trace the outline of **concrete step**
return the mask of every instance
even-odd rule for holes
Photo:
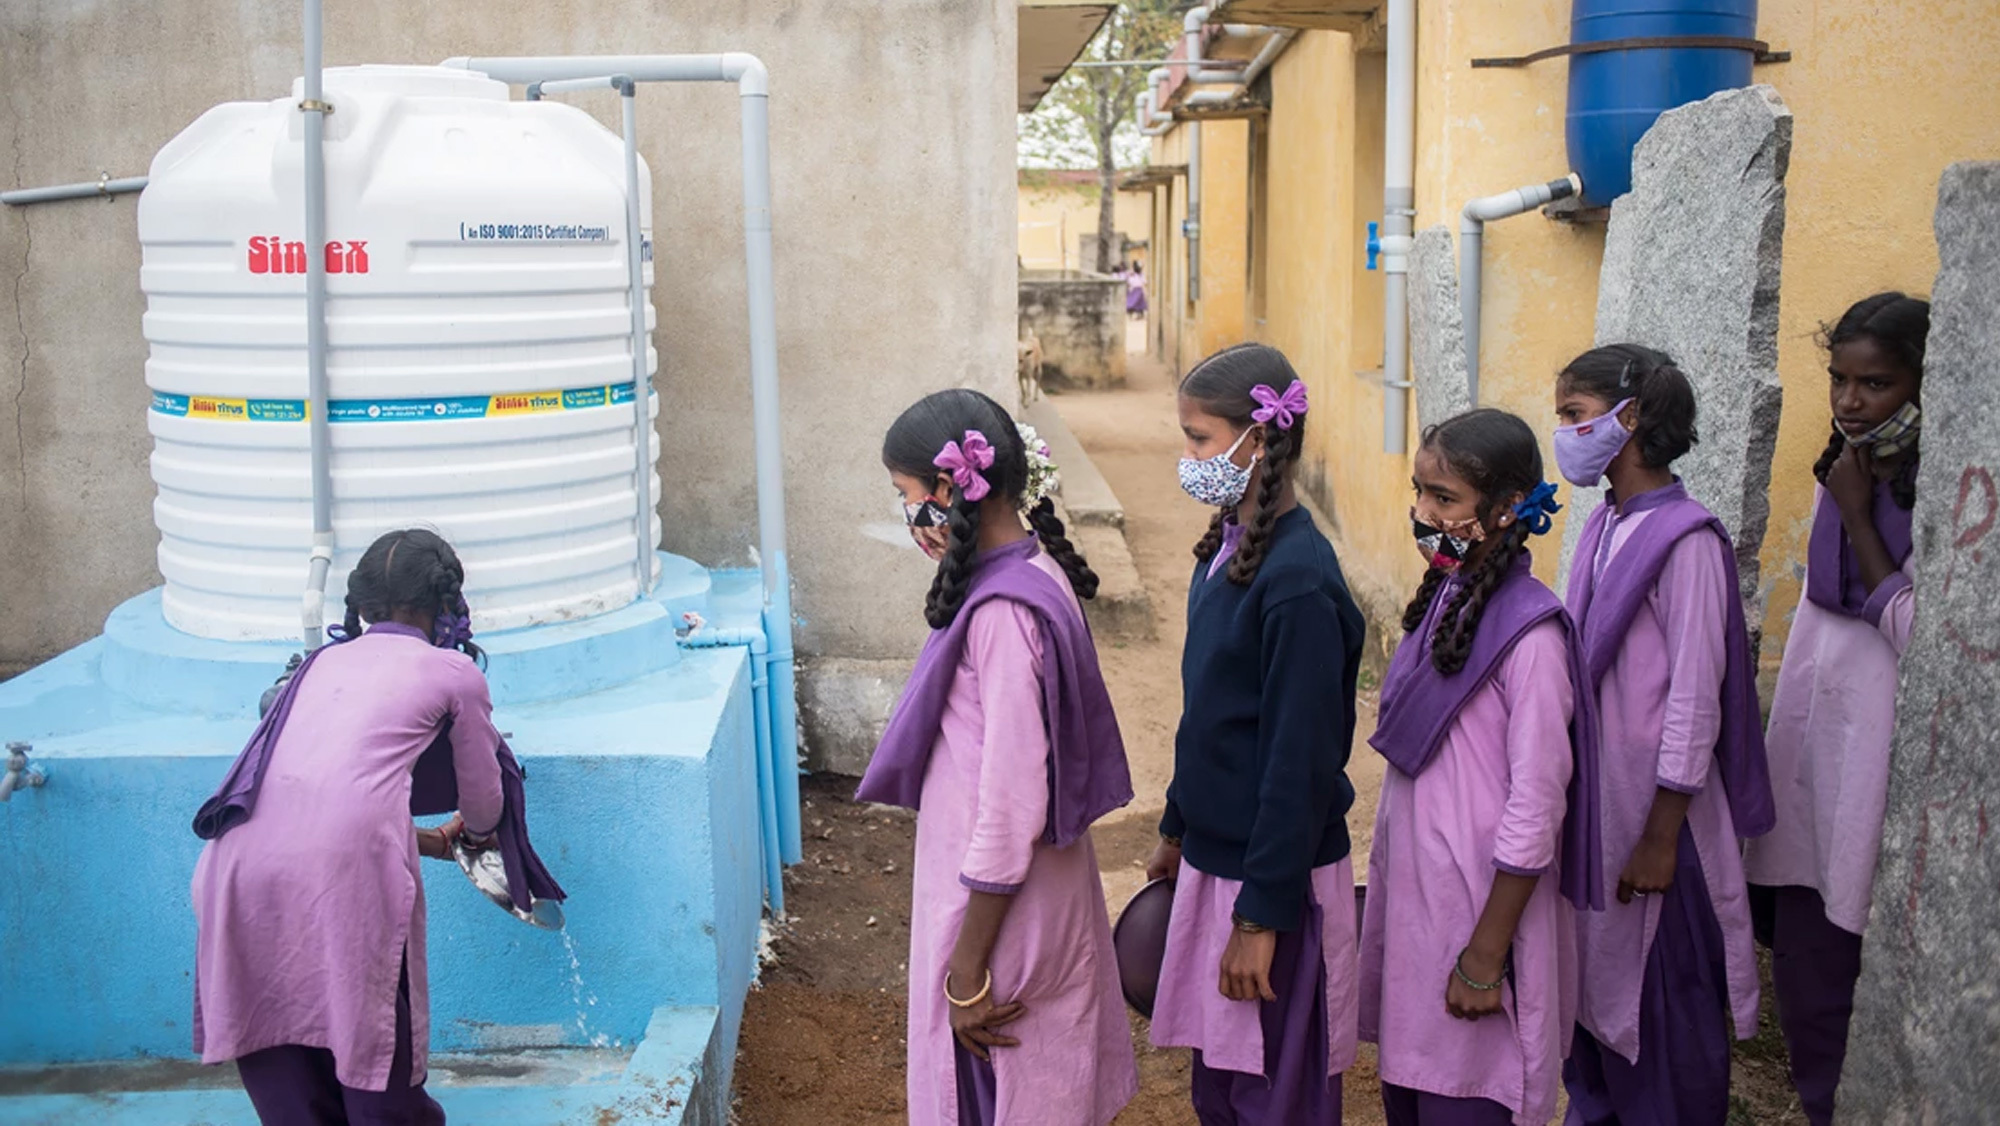
[[[1104,526],[1122,530],[1125,521],[1122,505],[1070,429],[1053,400],[1045,397],[1023,408],[1021,415],[1023,421],[1032,426],[1049,445],[1051,455],[1061,470],[1061,501],[1077,524]]]
[[[1093,629],[1101,637],[1118,640],[1147,640],[1157,635],[1152,607],[1124,537],[1124,515],[1122,505],[1051,399],[1044,398],[1023,408],[1022,417],[1046,441],[1062,475],[1057,506],[1073,542],[1101,580],[1096,598],[1085,604]]]
[[[1152,605],[1131,556],[1122,531],[1116,528],[1079,522],[1070,527],[1070,538],[1100,579],[1096,597],[1084,604],[1094,632],[1101,638],[1121,640],[1149,640],[1157,635]]]

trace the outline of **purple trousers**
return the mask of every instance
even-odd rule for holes
[[[1505,1105],[1490,1099],[1449,1097],[1383,1082],[1382,1093],[1387,1126],[1512,1126],[1513,1114]]]
[[[412,1082],[412,1028],[406,964],[400,981],[396,1011],[396,1046],[386,1091],[377,1092],[346,1087],[336,1078],[334,1054],[325,1049],[293,1045],[279,1046],[250,1053],[236,1060],[241,1081],[263,1126],[443,1126],[447,1119],[441,1106],[426,1093],[422,1082]]]
[[[1843,1064],[1855,987],[1861,967],[1862,938],[1827,921],[1821,896],[1815,889],[1789,886],[1771,889],[1774,897],[1772,924],[1772,972],[1780,1023],[1790,1058],[1791,1076],[1811,1126],[1828,1126],[1833,1120],[1834,1100]]]
[[[1206,1067],[1200,1050],[1193,1052],[1191,1089],[1193,1106],[1201,1126],[1337,1126],[1343,1116],[1340,1077],[1327,1075],[1330,1045],[1325,998],[1325,967],[1321,944],[1323,921],[1320,905],[1311,901],[1299,930],[1279,933],[1269,978],[1278,1000],[1261,1003],[1260,1019],[1264,1041],[1265,1071],[1263,1076]]]
[[[959,1126],[997,1126],[997,1100],[995,1074],[989,1060],[981,1060],[967,1051],[954,1037],[954,1056]]]
[[[1570,1101],[1565,1126],[1723,1126],[1727,1118],[1731,1060],[1731,1032],[1722,937],[1689,829],[1682,825],[1674,884],[1663,896],[1659,925],[1644,971],[1640,1011],[1639,1062],[1630,1064],[1579,1026],[1563,1074]]]

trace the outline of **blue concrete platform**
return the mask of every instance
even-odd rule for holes
[[[747,649],[678,646],[673,630],[686,610],[701,613],[713,629],[756,627],[760,605],[754,573],[707,573],[687,561],[662,555],[660,588],[654,598],[594,619],[478,638],[487,649],[498,724],[525,767],[529,824],[537,848],[569,895],[564,932],[537,931],[492,906],[450,865],[427,863],[432,1027],[440,1099],[458,1122],[580,1122],[620,1104],[620,1122],[721,1122],[744,996],[752,976],[762,904],[755,737]],[[256,702],[297,646],[201,642],[165,627],[153,591],[114,611],[104,635],[0,686],[0,741],[27,741],[49,781],[0,805],[0,851],[9,867],[0,898],[0,1123],[89,1121],[94,1123],[253,1122],[239,1091],[190,1089],[199,1082],[230,1081],[229,1069],[175,1069],[158,1063],[189,1058],[194,926],[187,885],[201,844],[188,825],[254,727]],[[99,1094],[45,1094],[51,1065],[123,1063],[147,1063],[162,1089],[137,1091],[108,1068]],[[443,1056],[469,1052],[480,1065],[456,1073]]]

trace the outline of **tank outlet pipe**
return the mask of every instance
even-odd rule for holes
[[[1483,236],[1485,223],[1521,214],[1554,201],[1579,195],[1583,189],[1580,177],[1573,173],[1566,177],[1541,184],[1534,184],[1475,199],[1465,204],[1461,219],[1458,273],[1470,401],[1476,407],[1479,401]]]
[[[308,578],[302,602],[303,643],[309,651],[323,643],[325,590],[337,541],[332,520],[332,477],[330,465],[329,384],[327,365],[326,274],[325,254],[318,252],[327,244],[324,145],[325,118],[334,108],[324,100],[321,0],[303,0],[303,95],[299,108],[303,115],[303,182],[306,255],[306,320],[308,387],[308,422],[312,528]]]
[[[746,647],[750,650],[751,682],[756,741],[758,750],[759,823],[766,897],[774,916],[784,916],[784,899],[778,809],[773,775],[774,761],[768,752],[771,747],[770,669],[772,663],[765,629],[714,629],[698,626],[677,640],[682,647],[692,649],[732,647]]]
[[[38,203],[92,197],[106,197],[126,193],[140,192],[147,186],[148,177],[143,176],[114,179],[106,172],[95,181],[22,189],[0,192],[0,204],[23,206]]]
[[[644,284],[643,240],[636,131],[636,84],[630,76],[621,74],[531,83],[527,88],[527,99],[538,102],[544,95],[612,89],[620,95],[626,188],[625,242],[629,284],[630,338],[634,408],[635,574],[639,598],[653,589],[656,546],[653,535],[652,454],[653,442],[652,387],[648,362],[647,301]]]
[[[781,855],[785,863],[796,863],[802,856],[799,798],[793,625],[784,503],[782,429],[780,415],[771,216],[768,70],[755,55],[734,52],[721,54],[452,58],[442,65],[477,71],[512,85],[622,73],[637,82],[725,82],[737,84],[741,107],[745,249],[753,426],[764,627],[769,648],[772,776],[779,818]]]
[[[1382,379],[1384,392],[1384,452],[1399,455],[1407,453],[1408,401],[1412,383],[1408,377],[1408,265],[1414,227],[1414,160],[1416,77],[1416,0],[1388,0],[1387,15],[1385,132],[1384,137],[1384,210],[1379,244],[1384,276],[1384,333]]]

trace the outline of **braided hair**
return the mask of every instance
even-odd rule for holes
[[[1525,496],[1543,482],[1543,462],[1534,431],[1518,416],[1488,407],[1463,413],[1427,429],[1420,447],[1436,455],[1449,471],[1478,492],[1477,516],[1483,526],[1493,528],[1515,494]],[[1431,662],[1438,673],[1449,676],[1464,668],[1487,603],[1526,550],[1531,531],[1529,521],[1517,518],[1494,534],[1446,608],[1431,640]],[[1447,571],[1430,567],[1402,618],[1405,634],[1419,630]]]
[[[981,472],[992,492],[1018,508],[1027,488],[1028,462],[1024,443],[1012,418],[994,399],[970,389],[949,389],[928,395],[904,411],[890,427],[883,441],[882,460],[888,470],[930,483],[945,474],[933,461],[948,442],[961,442],[967,430],[982,433],[995,454],[993,464]],[[955,489],[953,503],[946,507],[948,540],[926,601],[924,617],[933,630],[950,627],[968,596],[984,501],[971,501],[962,489]],[[1044,550],[1060,565],[1079,599],[1093,599],[1099,579],[1069,539],[1051,500],[1044,497],[1024,514]]]
[[[1630,398],[1638,405],[1638,425],[1630,441],[1640,450],[1641,464],[1650,469],[1664,469],[1689,451],[1699,440],[1696,425],[1696,403],[1692,384],[1668,354],[1641,345],[1626,343],[1595,348],[1575,358],[1560,374],[1557,386],[1587,394],[1613,405]]]
[[[348,577],[343,631],[349,639],[360,636],[363,622],[378,623],[391,620],[398,611],[437,616],[457,615],[463,603],[464,568],[451,545],[436,533],[422,529],[404,529],[386,533],[371,544]],[[468,638],[453,646],[483,665],[484,652]]]
[[[1929,325],[1929,302],[1892,291],[1874,295],[1854,304],[1837,322],[1822,326],[1818,337],[1821,347],[1830,352],[1833,348],[1865,337],[1902,362],[1921,382]],[[1919,440],[1889,483],[1894,502],[1904,510],[1914,509]],[[1822,485],[1847,444],[1845,436],[1836,423],[1827,446],[1813,467],[1813,475]]]
[[[1226,421],[1241,432],[1257,424],[1251,415],[1260,406],[1250,391],[1259,385],[1282,395],[1298,377],[1290,361],[1278,350],[1262,344],[1244,343],[1216,352],[1193,367],[1180,383],[1179,394],[1199,405],[1205,412]],[[1254,580],[1266,554],[1286,484],[1301,456],[1306,417],[1301,413],[1287,429],[1265,424],[1254,511],[1224,572],[1231,583],[1245,587]],[[1198,561],[1212,560],[1222,545],[1226,521],[1236,511],[1235,507],[1218,508],[1206,533],[1193,549]]]

